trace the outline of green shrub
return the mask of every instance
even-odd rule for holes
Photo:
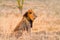
[[[20,10],[22,12],[24,0],[17,0],[18,4],[18,7]]]

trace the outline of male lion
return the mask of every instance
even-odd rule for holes
[[[14,30],[13,35],[15,35],[17,38],[22,35],[23,31],[27,31],[28,33],[31,32],[32,24],[35,18],[37,17],[31,9],[27,11],[23,16],[22,20],[21,21]]]

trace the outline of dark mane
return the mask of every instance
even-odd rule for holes
[[[33,22],[28,16],[28,12],[27,12],[22,16],[25,17],[30,23],[32,28],[32,22]],[[28,18],[29,18],[29,19],[28,20]]]
[[[27,16],[28,12],[27,12],[22,16],[25,17],[29,17]]]

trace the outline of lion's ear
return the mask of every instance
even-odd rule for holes
[[[32,12],[32,9],[29,9],[28,12]]]

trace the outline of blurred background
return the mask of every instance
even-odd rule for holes
[[[18,5],[16,0],[0,0],[0,32],[1,36],[0,34],[0,40],[6,40],[10,40],[8,36],[7,38],[7,35],[11,35],[10,34],[13,30],[17,24],[17,22],[18,24],[21,19],[22,19],[22,15],[27,11],[30,9],[32,9],[37,16],[38,17],[34,20],[33,24],[33,28],[31,30],[31,35],[27,34],[23,35],[23,39],[22,37],[21,40],[29,40],[27,39],[32,40],[60,40],[60,0],[24,0],[23,11],[21,15],[21,13],[19,9],[18,10]],[[14,38],[10,39],[13,40],[13,39]],[[17,39],[18,40],[21,38]],[[15,38],[14,40],[16,40]],[[42,35],[41,36],[41,34],[42,34]],[[4,38],[5,39],[3,39],[3,38]]]

